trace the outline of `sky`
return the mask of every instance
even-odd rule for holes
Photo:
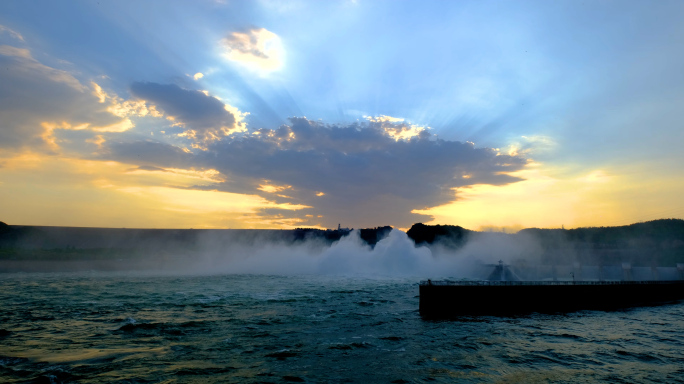
[[[512,231],[527,227],[613,226],[662,218],[684,218],[684,48],[684,2],[680,1],[350,1],[67,1],[0,1],[0,220],[9,224],[146,228],[318,228],[391,226],[406,229],[415,223],[460,225],[468,229]]]

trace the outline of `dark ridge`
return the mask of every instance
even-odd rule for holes
[[[614,227],[591,227],[571,229],[547,229],[529,228],[517,233],[521,236],[529,236],[538,241],[546,255],[550,258],[569,250],[576,255],[577,262],[585,263],[591,260],[598,260],[602,265],[616,264],[623,262],[630,262],[634,264],[646,266],[667,265],[684,262],[684,220],[678,219],[662,219],[646,222]]]
[[[647,239],[653,241],[680,240],[684,240],[684,220],[678,219],[661,219],[651,221],[622,226],[610,227],[590,227],[571,229],[549,229],[529,228],[521,230],[518,234],[530,234],[535,236],[546,243],[554,243],[560,240],[598,244],[609,246],[626,245],[624,244],[634,238]]]
[[[545,264],[591,263],[601,265],[618,265],[624,262],[628,262],[634,265],[652,267],[684,263],[684,219],[661,219],[617,227],[591,227],[571,229],[546,229],[532,228],[524,229],[515,234],[492,233],[467,230],[459,226],[414,224],[407,233],[417,245],[438,243],[448,247],[459,248],[469,241],[476,239],[487,241],[506,238],[509,242],[517,242],[531,241],[540,246],[540,261]]]

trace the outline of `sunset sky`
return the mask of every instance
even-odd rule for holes
[[[678,1],[271,1],[26,1],[0,1],[0,220],[10,224],[114,227],[213,228],[368,227],[387,225],[406,229],[416,222],[459,225],[471,229],[506,229],[619,225],[661,218],[684,218],[684,1]]]

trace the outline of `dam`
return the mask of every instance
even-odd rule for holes
[[[668,280],[632,280],[633,271],[623,264],[623,280],[608,280],[576,281],[574,272],[570,273],[571,279],[566,278],[562,280],[555,278],[536,281],[520,281],[518,275],[500,262],[486,280],[428,280],[419,282],[419,312],[423,318],[439,318],[469,315],[500,315],[521,314],[535,312],[562,312],[582,310],[608,310],[672,302],[684,299],[684,280],[681,275],[684,270],[682,265],[664,270],[675,279]],[[673,269],[677,273],[672,276]]]

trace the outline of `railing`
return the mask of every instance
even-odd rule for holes
[[[546,286],[569,285],[649,285],[684,284],[684,280],[662,281],[495,281],[479,280],[475,281],[471,280],[460,280],[456,281],[450,280],[440,280],[436,281],[428,280],[420,281],[419,285],[424,286],[505,286]]]

